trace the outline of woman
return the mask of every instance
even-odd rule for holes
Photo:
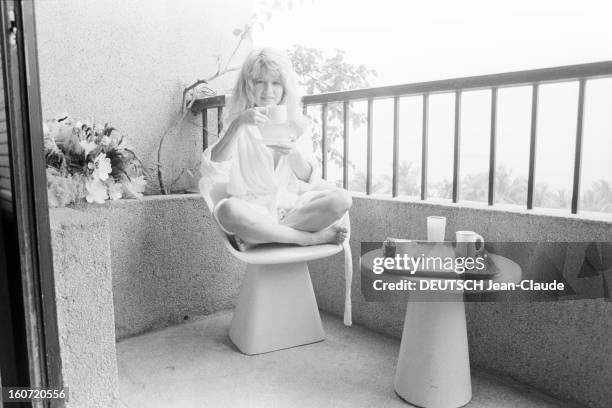
[[[346,239],[347,229],[338,223],[351,207],[351,199],[348,193],[317,179],[317,165],[312,153],[312,138],[309,120],[302,115],[295,74],[287,56],[275,50],[266,48],[254,51],[248,56],[241,70],[231,98],[224,134],[219,141],[204,152],[200,189],[204,195],[215,183],[226,182],[228,198],[221,199],[213,208],[213,214],[220,227],[233,238],[240,249],[245,249],[253,245],[272,242],[311,245],[326,243],[341,243]],[[284,105],[287,111],[287,123],[284,127],[288,141],[270,145],[263,144],[260,128],[269,123],[266,107]]]

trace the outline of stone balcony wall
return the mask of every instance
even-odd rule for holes
[[[67,262],[77,254],[88,254],[92,246],[100,248],[101,234],[89,234],[90,225],[106,225],[109,258],[90,267],[105,270],[110,263],[114,309],[106,300],[104,310],[90,309],[92,325],[100,324],[94,310],[104,316],[114,314],[114,336],[119,339],[181,322],[199,316],[230,308],[238,294],[244,266],[228,254],[221,243],[203,199],[198,194],[166,196],[149,196],[139,200],[121,200],[101,205],[87,205],[76,210],[51,210],[54,253],[57,279],[73,280],[77,272],[57,272],[64,265],[74,269],[78,263]],[[604,408],[612,398],[612,341],[612,303],[601,299],[571,301],[507,303],[469,303],[466,307],[471,364],[497,371],[564,399],[570,399],[591,407]],[[426,235],[425,217],[432,214],[447,216],[447,240],[452,239],[452,232],[459,229],[473,229],[492,241],[612,241],[612,223],[604,221],[589,221],[573,217],[563,217],[443,204],[435,204],[355,196],[351,213],[355,278],[353,282],[353,315],[355,323],[388,335],[400,337],[406,304],[365,302],[361,293],[358,267],[360,242],[384,240],[388,236],[423,239]],[[344,286],[343,257],[338,255],[310,264],[311,276],[320,308],[333,314],[342,315]],[[71,225],[85,223],[75,234],[83,239],[70,238],[66,229],[61,238],[72,245],[60,244],[56,232],[59,219],[67,219],[66,211],[81,214],[69,221]],[[103,272],[100,287],[109,287],[111,275]],[[103,292],[68,292],[69,296]],[[93,300],[73,299],[75,305]],[[64,293],[60,290],[57,295],[60,304]],[[66,318],[82,318],[67,313]],[[60,309],[71,309],[65,304]]]

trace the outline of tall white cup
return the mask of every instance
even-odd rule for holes
[[[427,240],[430,242],[443,242],[445,238],[446,217],[438,216],[427,216]]]

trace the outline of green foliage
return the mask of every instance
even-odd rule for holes
[[[400,195],[411,196],[420,196],[420,167],[411,162],[401,161],[398,170],[398,190]],[[371,190],[373,194],[391,194],[392,188],[392,175],[386,174],[372,179],[372,188]],[[349,177],[349,190],[364,192],[366,187],[366,174],[362,171],[356,171],[352,177]]]
[[[288,52],[288,53],[298,77],[299,83],[308,95],[365,88],[369,87],[371,80],[375,78],[377,74],[375,70],[369,69],[362,64],[356,65],[346,61],[346,52],[336,49],[335,54],[330,57],[326,58],[320,50],[300,45],[294,45]]]
[[[369,69],[363,65],[356,65],[347,61],[345,52],[341,50],[335,50],[335,54],[327,58],[321,50],[300,45],[295,45],[287,51],[298,77],[298,83],[308,95],[365,88],[369,87],[371,82],[377,75],[375,70]],[[343,152],[340,147],[343,136],[343,121],[344,109],[341,103],[328,104],[327,137],[329,146],[327,159],[341,166]],[[314,125],[313,148],[317,153],[321,151],[322,120],[321,115],[310,115]],[[354,129],[367,121],[365,115],[351,111],[349,121]]]
[[[520,176],[514,176],[511,170],[499,165],[496,170],[495,177],[495,202],[525,206],[527,199],[527,178]],[[582,189],[579,205],[579,211],[588,211],[612,213],[612,182],[601,179],[592,183],[590,187]],[[570,210],[571,206],[571,191],[567,189],[552,190],[547,183],[536,183],[534,190],[534,207]],[[476,173],[468,174],[462,177],[459,189],[459,199],[465,201],[488,202],[488,171]],[[402,161],[398,170],[399,194],[407,196],[420,196],[420,166],[413,163]],[[428,186],[428,198],[445,198],[450,199],[452,195],[452,181],[447,179]],[[392,182],[392,175],[386,174],[372,180],[372,194],[391,194]],[[365,191],[366,175],[364,171],[357,171],[349,181],[349,189],[356,191]]]
[[[612,183],[602,179],[592,182],[591,188],[583,192],[581,196],[580,209],[588,211],[612,212]]]

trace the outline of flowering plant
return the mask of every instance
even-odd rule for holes
[[[47,168],[47,183],[49,206],[59,207],[85,200],[89,202],[103,203],[108,199],[116,200],[122,198],[141,198],[146,185],[145,173],[142,164],[133,151],[127,145],[124,137],[113,127],[108,124],[101,126],[91,122],[74,122],[68,115],[60,118],[47,121],[43,124],[45,153]]]

